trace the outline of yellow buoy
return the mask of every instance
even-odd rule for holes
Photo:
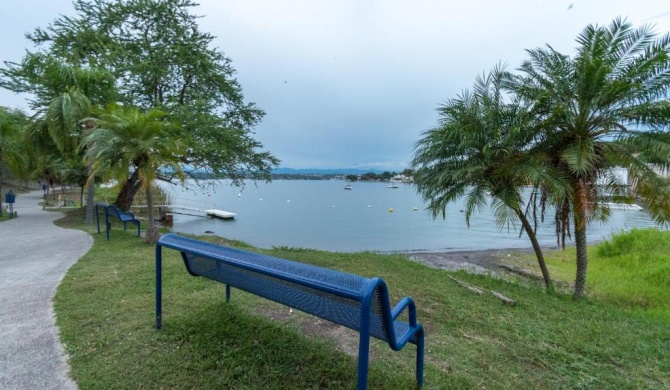
[[[394,212],[394,209],[393,208],[389,208],[389,212]]]

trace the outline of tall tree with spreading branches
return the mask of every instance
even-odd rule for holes
[[[118,0],[74,0],[76,15],[71,17],[61,16],[45,29],[39,28],[27,37],[46,54],[76,66],[107,69],[114,77],[119,91],[117,101],[122,104],[135,106],[146,111],[156,107],[166,112],[170,121],[178,125],[178,131],[172,135],[188,145],[188,152],[181,156],[181,162],[187,174],[197,178],[196,174],[209,173],[219,177],[229,177],[239,184],[246,178],[269,181],[271,169],[280,162],[270,153],[262,150],[262,144],[253,138],[253,130],[264,114],[255,104],[245,102],[241,87],[235,78],[231,61],[213,46],[214,37],[199,30],[197,16],[190,12],[197,4],[190,0]],[[31,81],[29,69],[22,63],[6,63],[6,68],[0,70],[0,86],[19,92],[34,92],[42,87],[39,81]],[[123,209],[127,209],[139,187],[138,172],[131,171],[115,203]],[[157,178],[170,179],[159,174]]]

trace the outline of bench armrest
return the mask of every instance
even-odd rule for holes
[[[391,311],[392,318],[394,322],[407,307],[409,311],[409,325],[412,327],[416,327],[417,323],[416,316],[416,309],[414,301],[409,297],[403,297],[398,303]]]

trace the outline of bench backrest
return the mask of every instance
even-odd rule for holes
[[[168,234],[161,237],[159,245],[180,251],[188,272],[195,276],[203,276],[286,305],[356,330],[360,330],[361,322],[361,306],[368,296],[371,295],[369,314],[370,335],[388,342],[389,331],[383,317],[390,316],[388,300],[385,285],[381,279],[364,277],[302,263],[190,239],[172,234]]]
[[[106,207],[106,211],[108,215],[113,216],[120,217],[121,213],[122,215],[123,213],[117,206],[113,205],[107,205]]]
[[[356,330],[360,332],[357,389],[362,390],[367,388],[367,375],[369,360],[369,340],[370,336],[386,341],[392,349],[398,351],[408,342],[417,345],[416,372],[417,384],[421,387],[423,383],[424,333],[422,326],[417,322],[415,304],[411,298],[405,297],[391,310],[386,284],[379,278],[370,278],[293,261],[208,243],[172,234],[162,235],[156,245],[156,327],[160,330],[162,321],[162,248],[167,247],[179,251],[189,273],[195,276],[203,276],[226,284],[226,298],[230,298],[230,286],[252,293]],[[406,310],[410,323],[398,320],[399,316]]]

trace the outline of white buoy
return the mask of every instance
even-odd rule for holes
[[[258,199],[261,201],[264,199],[262,198]]]

